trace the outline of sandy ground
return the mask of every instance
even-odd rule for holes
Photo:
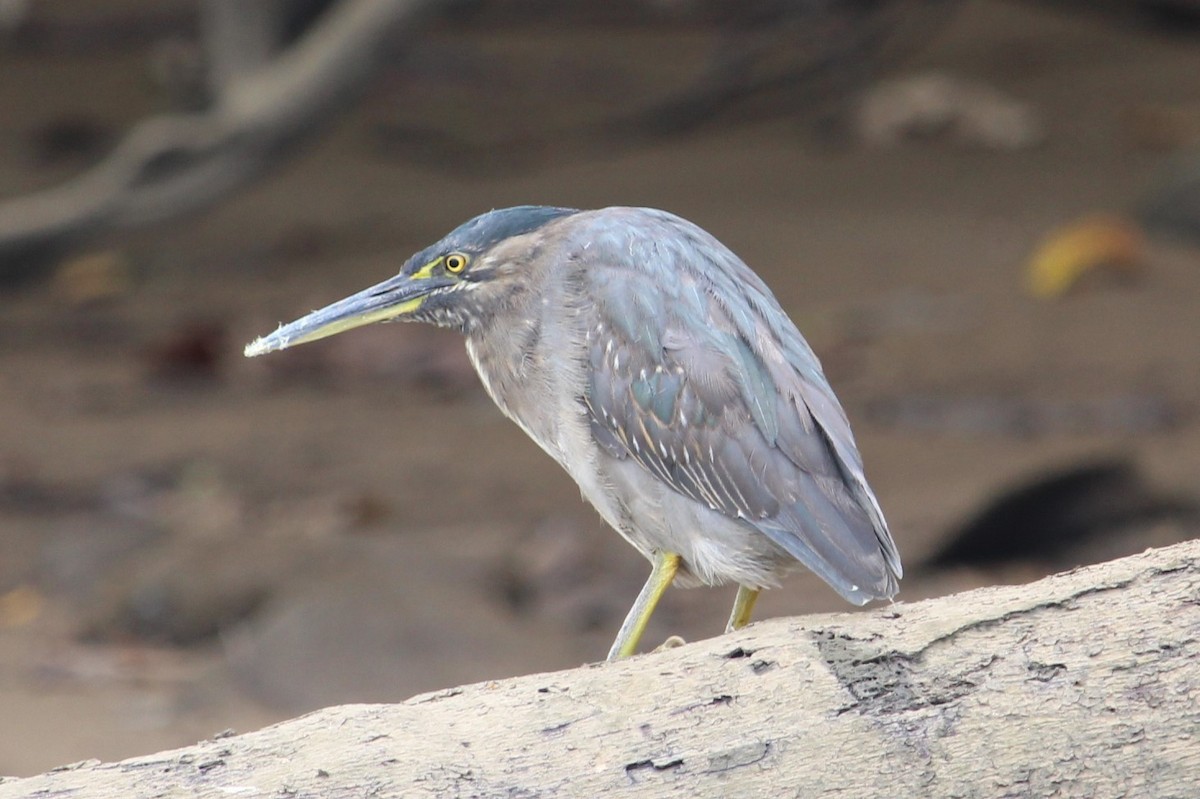
[[[1200,50],[1195,39],[1012,3],[973,3],[894,74],[931,70],[980,81],[1029,105],[1046,129],[1041,145],[1002,152],[935,139],[888,148],[820,144],[794,119],[719,126],[694,135],[620,151],[554,155],[534,168],[482,176],[412,164],[379,148],[372,131],[412,111],[413,87],[383,87],[286,167],[210,212],[93,247],[107,300],[80,302],[78,274],[62,265],[55,280],[3,293],[0,309],[0,774],[25,775],[80,758],[117,758],[188,743],[228,728],[244,731],[329,703],[396,700],[448,685],[565,667],[600,659],[647,566],[581,502],[574,484],[482,396],[454,334],[386,325],[252,363],[239,357],[242,344],[285,320],[391,275],[406,256],[476,212],[526,202],[593,207],[615,204],[667,207],[710,229],[762,273],[814,345],[855,426],[870,476],[910,571],[900,598],[910,601],[984,583],[1030,579],[1047,570],[1045,562],[932,572],[920,564],[998,493],[1051,471],[1106,458],[1129,461],[1156,491],[1193,496],[1200,467],[1200,426],[1193,412],[1200,382],[1200,249],[1152,237],[1134,281],[1095,280],[1060,302],[1033,301],[1022,289],[1022,263],[1047,231],[1086,212],[1131,209],[1155,184],[1169,154],[1144,142],[1128,121],[1147,108],[1195,108],[1200,101]],[[66,177],[80,164],[40,163],[28,153],[31,135],[66,114],[91,118],[115,133],[155,107],[142,52],[47,58],[0,51],[0,194],[7,196]],[[733,591],[729,588],[672,593],[647,636],[705,638],[721,631]],[[760,602],[761,616],[843,608],[815,578],[799,576]],[[1084,559],[1137,550],[1185,534],[1161,523],[1072,556]],[[662,47],[694,48],[685,36]]]

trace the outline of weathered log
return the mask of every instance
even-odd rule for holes
[[[1194,797],[1200,785],[1200,543],[1195,541],[1013,587],[997,587],[866,612],[771,620],[727,636],[621,662],[454,688],[396,704],[333,707],[256,732],[117,763],[84,763],[39,776],[0,782],[0,797],[247,796],[688,797]]]

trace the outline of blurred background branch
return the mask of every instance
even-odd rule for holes
[[[199,29],[206,99],[203,110],[151,118],[139,123],[103,161],[66,184],[0,202],[0,281],[28,275],[83,237],[142,225],[198,209],[253,180],[288,152],[289,146],[323,129],[332,113],[347,107],[405,39],[414,39],[420,23],[431,14],[453,12],[456,4],[414,0],[343,0],[326,4],[283,0],[243,3],[232,0],[202,0]],[[602,7],[483,4],[475,16],[507,15],[510,23],[553,15],[577,18],[573,24],[648,24],[716,28],[726,31],[707,68],[679,92],[611,118],[572,129],[547,129],[541,125],[514,132],[511,139],[473,144],[450,133],[381,126],[379,134],[414,158],[421,153],[440,162],[513,171],[552,143],[561,148],[632,145],[647,138],[681,133],[721,118],[750,98],[761,101],[756,115],[793,113],[846,96],[887,52],[926,38],[953,0],[821,0],[817,2],[684,3],[673,8],[646,1]],[[490,23],[474,19],[475,29]]]
[[[279,51],[286,9],[285,2],[241,3],[205,0],[203,38],[212,102],[204,111],[151,118],[138,124],[104,161],[67,184],[0,203],[0,269],[22,273],[72,240],[109,229],[128,228],[168,218],[212,202],[260,174],[296,140],[313,132],[335,108],[346,104],[376,68],[394,31],[403,24],[413,24],[426,3],[415,0],[344,0],[285,50]]]
[[[143,120],[99,164],[64,184],[0,203],[0,283],[34,275],[74,242],[108,231],[137,227],[203,207],[254,180],[291,151],[290,146],[327,127],[331,115],[348,105],[398,54],[419,41],[417,32],[436,24],[468,32],[555,22],[582,28],[598,25],[720,32],[704,66],[672,88],[601,117],[488,130],[445,130],[401,118],[379,120],[376,131],[381,147],[404,158],[462,172],[510,172],[527,168],[555,152],[579,153],[633,147],[707,126],[795,115],[813,128],[845,126],[848,102],[879,70],[932,38],[950,19],[960,0],[810,0],[788,3],[766,0],[750,2],[624,0],[611,4],[519,2],[433,2],[429,0],[267,0],[252,3],[200,0],[197,26],[179,4],[140,18],[115,14],[107,22],[111,44],[194,27],[200,44],[198,76],[173,76],[176,95],[200,95],[202,109]],[[7,22],[10,39],[51,47],[96,40],[93,32],[13,10]],[[1197,8],[1190,0],[1116,0],[1086,8],[1092,13],[1127,14],[1139,11],[1182,21],[1196,18]],[[1181,223],[1153,199],[1150,213],[1178,229]],[[1188,185],[1170,187],[1170,197],[1189,192]]]

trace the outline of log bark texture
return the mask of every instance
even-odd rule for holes
[[[341,797],[1143,797],[1191,799],[1200,793],[1200,542],[1190,542],[1019,586],[991,588],[868,612],[770,620],[718,638],[621,662],[448,689],[397,704],[334,707],[248,734],[115,763],[82,763],[32,778],[0,780],[0,799],[21,797],[300,796]]]

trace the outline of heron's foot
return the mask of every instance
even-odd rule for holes
[[[667,638],[657,647],[652,651],[656,653],[680,647],[686,645],[686,640],[678,635],[672,635]]]

